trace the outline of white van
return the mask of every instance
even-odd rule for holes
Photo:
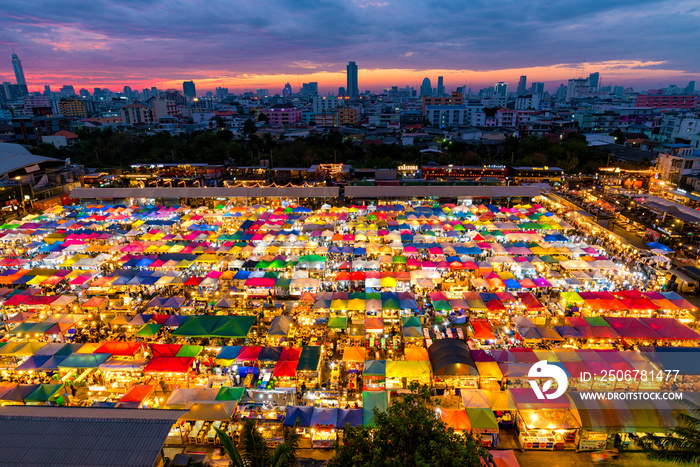
[[[678,270],[671,270],[668,277],[669,281],[675,275],[675,281],[678,285],[677,292],[682,293],[688,293],[693,294],[697,292],[700,285],[697,280],[690,277],[682,272]]]

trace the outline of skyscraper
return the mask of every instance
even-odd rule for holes
[[[544,83],[540,82],[533,82],[530,89],[530,93],[533,94],[542,94],[544,91]]]
[[[693,93],[695,90],[695,81],[690,81],[687,87],[685,88],[684,93],[687,94]]]
[[[428,97],[432,96],[432,88],[430,80],[427,76],[423,81],[420,88],[420,97]]]
[[[293,93],[292,92],[291,84],[287,82],[283,89],[283,97],[291,97]]]
[[[507,92],[507,83],[502,82],[498,82],[495,86],[495,93],[499,95],[504,97],[508,95]]]
[[[589,90],[593,92],[598,90],[599,82],[599,74],[600,73],[596,72],[590,74],[588,79],[589,83]]]
[[[347,66],[346,70],[347,78],[347,94],[351,99],[355,99],[359,97],[358,76],[358,67],[354,61],[350,61]]]
[[[25,79],[21,62],[16,53],[12,53],[12,64],[17,84],[22,90],[23,94],[28,94],[28,91]]]
[[[445,90],[444,86],[443,77],[442,76],[438,76],[437,91],[437,97],[441,97],[445,95]]]
[[[304,96],[314,96],[318,95],[318,82],[311,82],[309,83],[303,83],[302,85],[302,89],[301,91]]]
[[[192,81],[187,81],[183,82],[183,93],[185,97],[189,99],[193,99],[197,96],[196,92],[195,83]]]
[[[520,76],[519,85],[518,83],[517,93],[518,95],[522,95],[526,94],[527,90],[526,85],[527,78],[523,75],[524,76]]]

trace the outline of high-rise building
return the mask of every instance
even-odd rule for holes
[[[183,84],[183,93],[185,97],[189,99],[193,99],[197,97],[195,83],[192,81],[184,81]]]
[[[568,102],[574,99],[587,97],[590,93],[591,87],[588,78],[579,78],[575,79],[569,79],[567,87],[566,100]]]
[[[525,75],[521,75],[523,76],[520,76],[519,82],[517,90],[517,95],[522,95],[526,94],[527,91],[526,84],[527,79]]]
[[[540,82],[533,82],[530,88],[530,93],[533,94],[543,94],[544,90],[544,83]]]
[[[347,66],[346,70],[347,78],[347,94],[351,99],[355,99],[359,97],[358,76],[358,67],[354,61],[350,61]]]
[[[590,74],[588,78],[589,89],[592,93],[593,92],[597,91],[599,85],[599,81],[600,77],[599,72],[595,72]]]
[[[12,64],[17,83],[21,88],[24,94],[28,94],[27,86],[21,62],[16,53],[12,53]]]
[[[215,91],[216,91],[216,95],[218,99],[223,99],[227,97],[229,93],[229,89],[226,87],[217,87]]]
[[[318,95],[318,83],[316,82],[311,82],[309,83],[303,83],[302,85],[302,89],[301,91],[303,96],[309,96],[309,97]]]
[[[130,86],[124,86],[123,91],[124,96],[128,99],[132,99],[131,98],[133,92]]]
[[[269,90],[267,89],[258,88],[257,90],[256,88],[256,96],[261,99],[269,96]]]
[[[50,85],[45,85],[43,95],[46,96],[50,96],[51,94],[51,92]]]
[[[430,80],[427,76],[423,81],[420,88],[420,96],[423,97],[431,97],[432,95],[432,88]]]
[[[508,95],[507,90],[507,83],[502,82],[498,82],[495,86],[495,93],[500,96],[505,97]]]
[[[440,97],[444,96],[445,92],[443,77],[442,76],[438,76],[437,91],[437,96]]]
[[[64,97],[68,97],[77,95],[76,94],[74,88],[72,85],[65,85],[61,87],[60,92]]]
[[[283,89],[282,95],[284,96],[282,97],[291,97],[293,93],[292,91],[291,84],[287,82]]]
[[[693,93],[695,90],[695,81],[690,81],[687,87],[685,88],[684,93],[687,94]]]

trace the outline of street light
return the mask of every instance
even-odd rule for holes
[[[22,183],[21,178],[21,176],[16,176],[14,179],[18,181],[20,189],[20,194],[22,210],[24,215],[26,215],[26,211],[24,199]]]

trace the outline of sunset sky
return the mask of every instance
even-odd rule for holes
[[[377,91],[392,85],[418,87],[426,75],[435,87],[438,75],[444,76],[447,91],[465,84],[475,90],[505,80],[514,91],[520,75],[528,75],[528,84],[542,80],[550,91],[568,79],[599,71],[604,85],[622,85],[642,89],[676,84],[683,87],[691,80],[700,81],[700,1],[600,0],[519,1],[445,0],[380,1],[364,0],[299,0],[247,1],[141,0],[107,1],[3,0],[0,15],[0,80],[15,82],[10,59],[13,50],[20,56],[30,90],[41,91],[46,83],[56,90],[65,83],[80,88],[106,87],[119,92],[125,84],[137,90],[152,86],[182,89],[182,80],[195,80],[198,94],[221,85],[236,93],[263,87],[277,94],[288,81],[296,92],[303,82],[317,81],[322,94],[345,85],[345,66],[350,59],[359,64],[359,89]]]

